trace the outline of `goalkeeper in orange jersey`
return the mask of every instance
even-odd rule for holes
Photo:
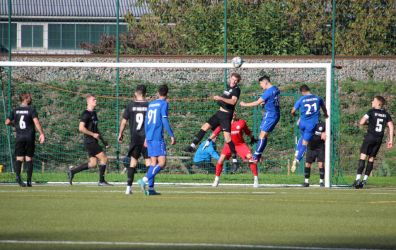
[[[231,139],[235,146],[236,153],[245,161],[249,161],[252,157],[252,154],[250,149],[244,140],[243,135],[245,134],[250,137],[250,145],[255,144],[256,140],[247,125],[245,120],[236,118],[236,112],[234,112],[232,121],[231,126]],[[219,159],[216,165],[216,176],[212,186],[217,187],[219,183],[224,161],[225,159],[229,160],[232,155],[229,145],[225,143],[223,148]],[[253,187],[258,187],[259,185],[258,179],[257,162],[250,162],[249,164],[252,172],[254,176],[254,182]],[[211,140],[217,137],[221,130],[219,125],[211,135],[205,144],[209,145]],[[232,171],[236,171],[236,169],[232,169]]]

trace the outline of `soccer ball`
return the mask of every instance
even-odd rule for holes
[[[242,66],[243,62],[242,58],[240,57],[234,57],[231,62],[232,62],[232,64],[234,68],[238,68]]]

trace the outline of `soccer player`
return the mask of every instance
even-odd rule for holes
[[[308,144],[307,148],[305,164],[304,173],[305,178],[303,186],[305,187],[309,187],[309,181],[311,170],[312,163],[316,160],[318,165],[320,178],[319,186],[324,187],[324,177],[325,171],[324,167],[325,157],[325,142],[326,138],[325,127],[325,122],[319,122],[315,128],[314,134],[311,140]]]
[[[161,194],[154,190],[155,177],[166,165],[166,145],[163,133],[164,127],[170,137],[172,146],[176,143],[173,132],[168,121],[168,104],[166,100],[168,93],[168,85],[161,85],[158,89],[158,99],[150,102],[148,108],[145,119],[145,125],[146,142],[148,153],[148,155],[151,159],[149,168],[145,176],[141,179],[137,181],[145,195],[156,195]],[[148,185],[148,191],[146,189]]]
[[[325,105],[323,99],[318,96],[311,94],[310,89],[306,84],[300,85],[300,91],[302,95],[297,101],[291,111],[291,113],[294,117],[298,109],[299,110],[300,116],[299,122],[298,124],[301,136],[297,144],[295,154],[295,158],[292,165],[291,170],[293,172],[295,171],[297,162],[298,162],[302,159],[307,148],[308,143],[312,138],[314,134],[315,128],[320,118],[320,107],[323,111],[325,118],[328,118],[327,110]]]
[[[247,125],[245,120],[237,118],[235,111],[231,125],[231,137],[233,142],[235,146],[236,152],[244,161],[249,161],[252,157],[250,149],[245,142],[243,136],[245,134],[250,137],[250,144],[254,144],[256,140]],[[231,156],[231,151],[229,147],[229,144],[225,143],[223,148],[219,159],[216,165],[216,176],[212,186],[217,187],[219,183],[224,161],[226,159],[228,160]],[[254,182],[253,187],[257,188],[259,185],[258,179],[257,162],[250,162],[250,168],[254,176]],[[217,137],[220,132],[221,127],[217,127],[210,137],[206,143],[210,143],[211,140]],[[232,169],[235,171],[237,169]]]
[[[147,167],[150,165],[150,160],[147,153],[147,149],[144,145],[145,135],[144,126],[144,122],[148,106],[148,102],[145,98],[146,94],[146,85],[138,85],[134,93],[135,99],[134,101],[130,102],[124,111],[120,125],[120,129],[118,137],[119,144],[123,139],[123,133],[125,129],[127,121],[129,120],[130,134],[130,141],[128,155],[126,156],[130,158],[130,164],[127,168],[127,187],[125,193],[128,194],[132,194],[132,185],[138,162],[139,157],[142,155],[145,160],[145,163]]]
[[[35,108],[31,106],[32,101],[32,97],[30,93],[22,93],[19,97],[21,103],[19,107],[14,108],[14,109],[4,123],[10,126],[15,126],[16,134],[15,150],[16,160],[14,168],[16,175],[16,182],[22,187],[32,187],[33,162],[33,158],[35,150],[35,127],[39,133],[39,141],[41,145],[45,140],[45,136],[37,115]],[[24,183],[21,177],[22,162],[25,162],[27,177],[27,184]]]
[[[196,146],[202,139],[205,135],[207,130],[211,129],[214,130],[220,125],[224,135],[224,141],[228,144],[231,151],[233,160],[232,161],[233,165],[237,167],[237,163],[235,147],[234,143],[232,142],[230,133],[231,129],[231,122],[233,115],[234,110],[239,98],[241,90],[238,85],[242,77],[237,73],[232,73],[230,77],[228,89],[224,91],[222,96],[214,95],[213,99],[218,102],[220,107],[218,111],[202,126],[200,130],[195,136],[190,146],[185,149],[186,152],[192,152],[195,150]]]
[[[89,162],[76,167],[69,169],[67,173],[68,175],[69,184],[71,185],[75,174],[87,169],[96,167],[97,163],[97,159],[99,159],[99,179],[98,186],[113,186],[105,181],[105,176],[104,178],[107,162],[107,157],[101,146],[99,144],[98,140],[102,141],[106,148],[110,147],[104,140],[98,129],[98,122],[99,122],[95,108],[97,105],[97,101],[95,95],[91,94],[87,94],[86,97],[87,108],[82,114],[80,120],[79,126],[79,130],[84,136],[84,145],[89,157]]]
[[[198,148],[195,154],[194,153],[193,163],[198,166],[203,167],[213,167],[214,169],[214,166],[211,161],[213,157],[216,161],[219,160],[220,156],[216,150],[215,138],[213,140],[209,138],[209,139],[201,143]]]
[[[263,76],[258,79],[259,84],[263,90],[262,96],[257,99],[256,101],[248,103],[244,102],[240,102],[240,106],[245,107],[251,107],[260,105],[264,104],[263,107],[265,110],[260,127],[260,133],[258,143],[256,147],[256,150],[251,160],[252,162],[256,162],[260,160],[263,152],[267,144],[267,140],[269,135],[273,130],[278,122],[280,118],[280,110],[279,99],[280,91],[277,87],[272,85],[269,76]]]
[[[382,141],[384,136],[385,127],[387,126],[389,130],[389,135],[387,145],[388,150],[393,147],[393,143],[394,127],[392,119],[388,112],[383,108],[386,102],[383,96],[375,96],[372,102],[372,108],[361,118],[359,122],[361,126],[368,124],[368,129],[363,141],[360,151],[360,158],[357,171],[356,179],[352,185],[356,188],[363,188],[367,181],[370,174],[373,169],[374,160],[381,146]],[[368,158],[368,161],[364,177],[362,181],[360,180],[364,169],[367,158]]]

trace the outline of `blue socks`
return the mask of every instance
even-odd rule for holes
[[[149,188],[153,188],[154,187],[154,183],[155,175],[159,173],[162,169],[159,165],[154,166],[156,167],[150,166],[149,167],[149,168],[146,174],[146,178],[148,179],[148,186]]]
[[[262,139],[260,138],[258,141],[258,142],[255,153],[254,154],[257,158],[260,157],[264,150],[267,144],[267,137],[266,137]]]
[[[299,162],[303,157],[307,148],[307,146],[305,145],[303,145],[302,140],[303,142],[302,138],[300,138],[296,147],[296,158]]]

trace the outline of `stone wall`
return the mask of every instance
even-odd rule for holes
[[[159,69],[136,68],[134,69],[120,69],[120,75],[123,80],[130,80],[154,83],[174,83],[187,84],[193,82],[223,82],[223,69],[167,69],[169,70]],[[61,68],[17,67],[13,69],[13,78],[19,80],[36,82],[57,81],[82,80],[101,80],[114,81],[116,76],[116,70],[105,68]],[[341,81],[348,79],[359,80],[368,80],[383,81],[388,80],[396,82],[396,57],[372,58],[366,58],[338,58],[335,63],[343,68],[336,71],[338,78]],[[268,74],[272,77],[272,81],[279,84],[286,82],[317,82],[324,81],[325,77],[325,70],[317,69],[244,69],[241,68],[229,71],[241,73],[243,79],[243,83],[248,84],[257,81],[258,77],[264,74]],[[220,57],[166,57],[124,57],[119,60],[123,62],[177,62],[190,63],[215,62],[220,63],[224,60]],[[14,56],[12,61],[54,61],[77,62],[114,62],[115,58],[107,57],[79,56],[60,57],[26,56]],[[262,57],[248,57],[243,59],[248,63],[311,63],[330,62],[329,58],[318,58],[312,57],[308,58]],[[1,58],[1,60],[7,60],[6,56]]]

